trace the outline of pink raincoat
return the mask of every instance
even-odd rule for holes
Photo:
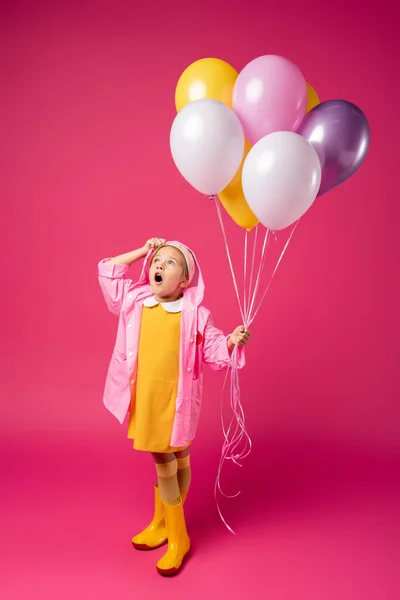
[[[211,314],[201,303],[204,295],[204,284],[200,269],[195,256],[192,252],[196,265],[195,275],[189,287],[184,290],[181,318],[180,369],[175,416],[170,444],[173,448],[186,446],[195,436],[199,420],[202,401],[202,366],[204,362],[216,370],[227,369],[231,360],[227,345],[227,337],[218,329],[214,327]],[[107,375],[104,394],[104,405],[122,424],[129,410],[131,396],[137,375],[137,357],[143,300],[152,296],[149,278],[150,251],[145,259],[139,281],[135,283],[126,277],[130,266],[107,263],[105,258],[98,264],[100,285],[107,305],[110,311],[119,317],[116,341]],[[238,367],[242,368],[245,363],[244,348],[238,348]]]

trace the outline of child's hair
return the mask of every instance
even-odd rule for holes
[[[172,247],[176,249],[180,252],[181,255],[183,260],[183,265],[182,267],[183,273],[185,280],[189,280],[189,271],[186,259],[182,251],[174,245],[172,245],[165,244],[159,246],[156,251],[153,255],[151,259],[151,264],[160,250],[163,248]]]

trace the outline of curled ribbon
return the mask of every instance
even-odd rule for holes
[[[244,411],[241,398],[239,379],[239,371],[237,361],[237,347],[232,351],[231,361],[225,379],[222,392],[221,407],[221,422],[224,440],[215,483],[214,492],[215,499],[220,518],[231,533],[236,534],[228,524],[222,514],[217,497],[218,492],[225,497],[230,498],[236,497],[241,493],[240,489],[236,494],[230,495],[225,494],[221,487],[221,473],[225,461],[230,460],[241,467],[241,461],[250,454],[252,446],[251,438],[246,428]],[[244,282],[243,305],[242,305],[237,281],[221,212],[219,197],[210,196],[215,202],[233,282],[244,327],[248,329],[254,321],[258,313],[299,222],[297,221],[283,249],[268,283],[256,308],[255,303],[265,262],[267,250],[271,234],[276,238],[275,233],[267,229],[264,237],[257,274],[255,278],[254,287],[252,291],[258,233],[258,225],[256,226],[252,256],[249,285],[247,290],[248,236],[248,231],[245,232],[244,249]],[[223,412],[223,399],[229,377],[229,402],[232,415],[228,428],[225,427]]]

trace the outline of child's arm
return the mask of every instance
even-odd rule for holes
[[[211,314],[204,331],[203,342],[203,361],[215,370],[223,370],[229,367],[231,359],[231,354],[236,344],[238,346],[237,355],[237,364],[240,369],[245,365],[244,345],[249,341],[250,333],[241,326],[235,329],[233,333],[229,336],[224,335],[224,333],[213,325]]]
[[[129,266],[146,256],[150,249],[156,248],[165,241],[159,238],[150,238],[142,248],[111,258],[100,261],[98,268],[99,281],[107,306],[112,313],[118,316],[121,310],[126,291],[132,283],[130,279],[126,278]]]
[[[140,259],[145,257],[147,253],[145,250],[145,245],[141,248],[137,249],[106,260],[105,264],[113,264],[120,265],[129,266],[136,262]]]
[[[109,259],[104,264],[111,264],[124,265],[129,266],[138,261],[139,259],[144,258],[151,249],[155,249],[161,245],[165,244],[166,239],[158,238],[151,238],[146,242],[144,246],[136,250],[131,251]]]

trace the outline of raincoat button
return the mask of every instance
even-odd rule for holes
[[[131,328],[132,326],[132,325],[130,322],[128,325],[128,328]]]
[[[132,294],[128,294],[128,298],[131,299],[132,298]]]
[[[189,366],[187,370],[190,372],[192,370]]]
[[[133,352],[131,352],[133,351],[129,352],[129,356],[133,356]]]
[[[131,383],[132,386],[134,384],[134,380],[132,380]]]
[[[194,341],[194,339],[192,338],[190,338],[190,343],[193,343]]]

